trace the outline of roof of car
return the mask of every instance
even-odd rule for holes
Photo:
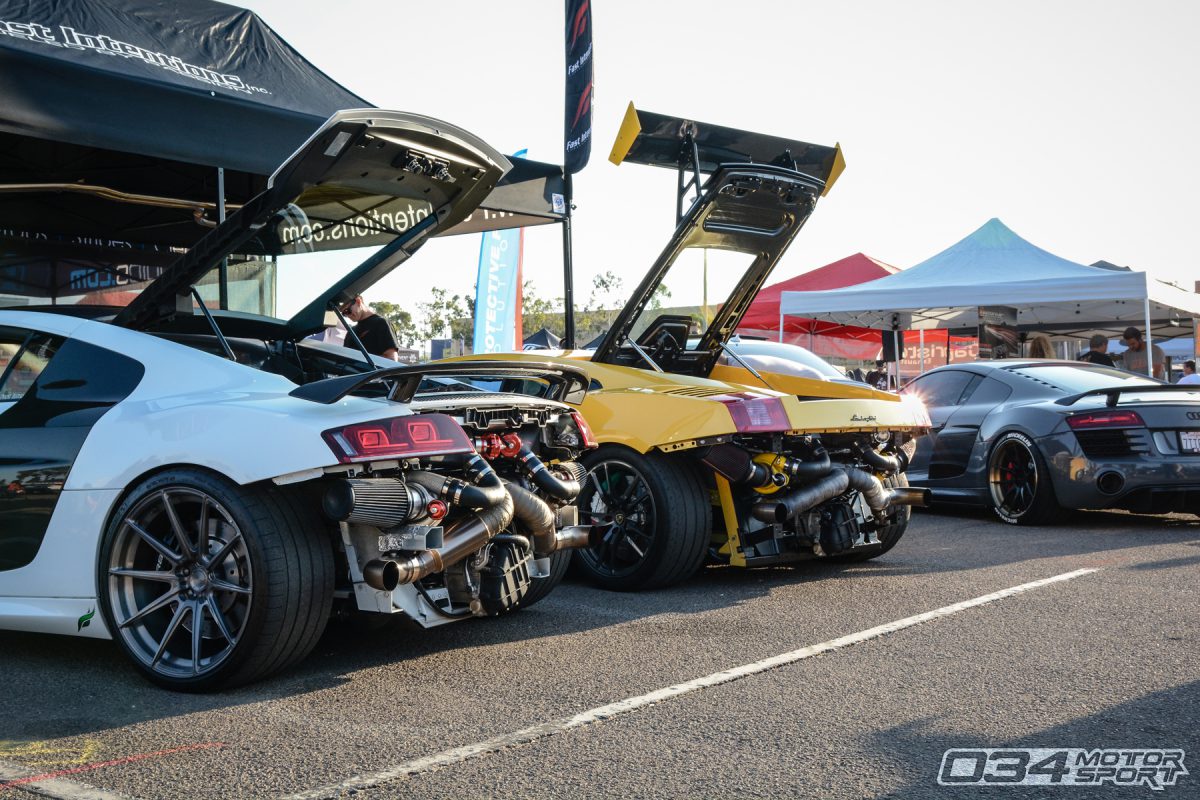
[[[1093,366],[1085,362],[1057,359],[1043,359],[1024,358],[1018,359],[981,360],[967,363],[958,363],[939,366],[928,372],[959,368],[970,368],[978,370],[991,370],[1014,369],[1024,367],[1046,365],[1055,365],[1072,366],[1084,368]]]

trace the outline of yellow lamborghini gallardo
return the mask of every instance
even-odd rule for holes
[[[595,350],[529,352],[515,357],[541,361],[563,360],[587,370],[592,386],[579,407],[600,446],[581,460],[589,471],[578,504],[583,523],[597,527],[596,546],[576,551],[576,560],[595,583],[611,589],[632,590],[665,586],[688,576],[707,560],[741,566],[789,564],[817,558],[865,560],[890,550],[904,534],[912,505],[922,504],[926,493],[906,486],[907,444],[930,424],[920,403],[858,385],[756,369],[727,345],[742,315],[823,194],[832,186],[842,168],[841,150],[642,112],[630,108],[612,159],[679,169],[680,218],[673,236]],[[696,197],[684,210],[684,196],[694,188]],[[552,568],[567,568],[563,558]]]

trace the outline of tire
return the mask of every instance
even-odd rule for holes
[[[857,551],[829,557],[830,561],[846,563],[853,563],[871,560],[888,552],[896,545],[906,531],[912,515],[912,506],[903,505],[892,508],[891,522],[879,530],[878,535],[881,544]],[[882,482],[885,489],[909,486],[906,474],[898,473],[885,478]]]
[[[111,518],[101,542],[97,584],[99,604],[110,632],[138,669],[153,683],[174,690],[196,692],[242,685],[287,668],[304,658],[313,649],[330,616],[334,578],[333,547],[306,497],[278,487],[242,487],[214,474],[192,469],[172,469],[145,480],[130,492]]]
[[[625,447],[608,444],[580,459],[589,472],[577,502],[582,523],[609,525],[603,541],[595,548],[576,550],[575,561],[583,575],[598,587],[619,591],[633,591],[666,587],[693,575],[705,559],[711,536],[712,516],[709,496],[696,469],[683,459],[660,453],[642,454]]]
[[[572,553],[569,549],[551,553],[549,573],[547,577],[533,580],[527,592],[520,602],[519,609],[527,608],[543,599],[561,583],[571,562]]]
[[[1062,510],[1056,499],[1046,463],[1033,441],[1023,433],[1010,431],[998,437],[989,455],[987,476],[988,504],[999,519],[1012,525],[1041,525],[1053,523],[1061,516]]]

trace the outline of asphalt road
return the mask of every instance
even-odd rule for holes
[[[757,571],[711,568],[675,589],[640,595],[611,594],[569,582],[539,605],[507,618],[465,622],[425,632],[402,624],[371,634],[332,628],[305,664],[272,680],[222,695],[194,696],[165,693],[140,680],[112,643],[0,632],[0,776],[58,774],[0,791],[0,799],[39,796],[169,798],[273,797],[312,791],[311,796],[483,798],[906,797],[1200,797],[1200,521],[1188,516],[1140,517],[1119,513],[1079,513],[1061,528],[1006,527],[981,514],[919,513],[897,549],[875,562]],[[1144,788],[949,788],[936,784],[945,749],[1006,748],[1183,748],[1192,774],[1160,793]],[[627,713],[599,712],[589,724],[563,722],[576,714],[787,653],[791,662],[649,702]],[[796,651],[900,620],[906,627],[807,656]],[[945,608],[988,594],[1085,569],[1094,570],[959,610]],[[450,764],[437,768],[418,760],[441,754]],[[908,618],[938,609],[941,616],[916,623]]]

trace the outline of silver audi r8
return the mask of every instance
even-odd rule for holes
[[[917,378],[902,391],[922,399],[933,423],[928,436],[915,440],[908,474],[911,485],[930,488],[934,504],[962,503],[986,505],[1009,524],[1044,524],[1056,520],[1064,509],[1124,509],[1144,513],[1188,512],[1200,515],[1200,387],[1175,386],[1119,369],[1078,362],[1047,360],[1005,360],[939,367]]]

